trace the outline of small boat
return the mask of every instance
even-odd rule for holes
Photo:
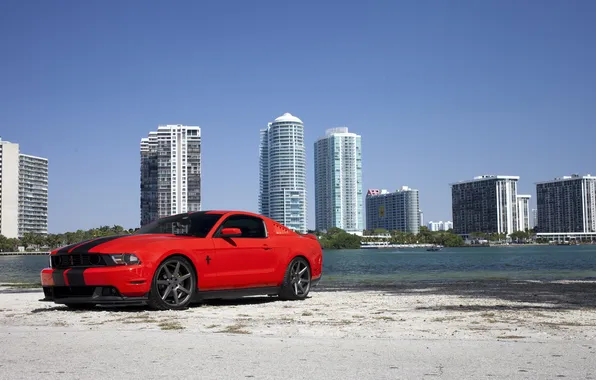
[[[442,247],[443,246],[438,245],[434,245],[436,246],[430,247],[426,250],[428,251],[432,251],[433,252],[437,251],[441,251]]]

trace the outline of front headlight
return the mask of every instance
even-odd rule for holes
[[[124,254],[112,254],[111,257],[117,266],[118,265],[137,265],[141,263],[140,259],[135,255],[133,254],[126,253]]]

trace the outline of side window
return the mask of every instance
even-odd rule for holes
[[[242,238],[264,238],[267,236],[264,222],[262,219],[255,217],[243,215],[235,215],[230,217],[221,225],[220,230],[224,228],[239,228],[242,233]]]

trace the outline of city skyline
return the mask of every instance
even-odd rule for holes
[[[5,4],[0,39],[8,58],[1,75],[0,101],[3,106],[1,135],[6,140],[19,142],[35,155],[49,158],[52,166],[49,200],[49,229],[58,232],[117,224],[134,228],[139,222],[139,164],[138,139],[152,126],[163,124],[199,125],[203,128],[202,207],[257,210],[259,176],[255,128],[287,111],[300,116],[307,127],[305,134],[307,165],[307,203],[314,205],[313,143],[326,128],[343,125],[363,135],[363,189],[381,186],[393,190],[406,183],[419,190],[425,220],[451,220],[449,183],[484,173],[514,173],[524,179],[518,193],[532,194],[531,208],[536,208],[534,182],[571,173],[594,173],[590,142],[596,137],[594,95],[596,52],[590,48],[596,41],[596,25],[589,17],[596,9],[596,4],[587,1],[572,5],[552,2],[546,4],[486,2],[439,3],[430,8],[418,3],[384,2],[363,6],[348,2],[338,8],[329,4],[236,4],[233,10],[223,4],[180,3],[169,6],[71,2],[33,7],[14,1]],[[270,19],[292,14],[311,27],[271,30]],[[308,228],[315,228],[314,207],[308,207]],[[281,48],[300,52],[290,59],[282,59]],[[155,24],[173,24],[177,28],[155,29]],[[193,22],[204,14],[210,14],[208,22]],[[583,136],[567,145],[565,136]],[[163,57],[185,57],[166,61]]]

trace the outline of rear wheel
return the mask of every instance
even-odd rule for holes
[[[196,279],[192,265],[189,260],[181,256],[172,256],[163,261],[158,267],[154,275],[149,296],[148,303],[149,307],[160,310],[165,310],[169,309],[178,310],[187,308],[191,302],[196,291]]]
[[[287,268],[279,294],[280,299],[287,300],[301,300],[306,298],[310,290],[311,278],[311,272],[309,264],[303,257],[295,257],[290,263]]]

